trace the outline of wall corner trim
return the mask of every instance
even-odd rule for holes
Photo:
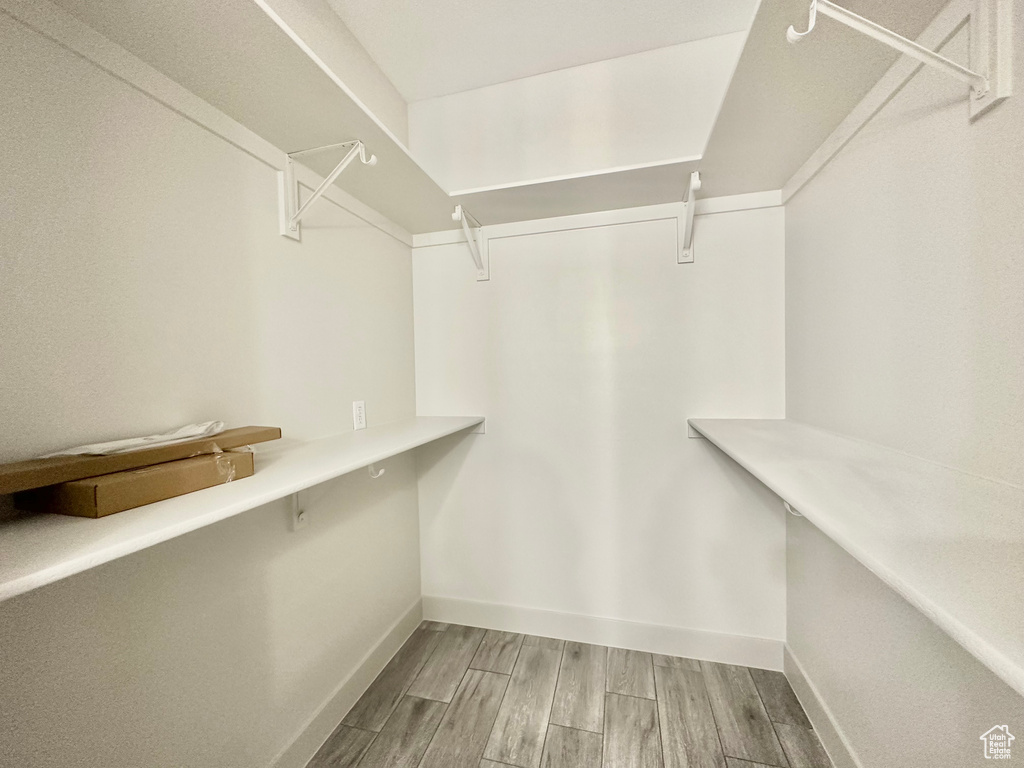
[[[498,630],[551,637],[573,641],[773,670],[782,670],[784,641],[779,640],[644,623],[608,618],[439,596],[423,596],[424,617],[432,620]]]

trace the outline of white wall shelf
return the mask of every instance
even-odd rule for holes
[[[571,215],[681,202],[687,192],[691,173],[697,169],[701,158],[691,157],[656,163],[609,169],[576,175],[533,180],[521,183],[452,192],[453,201],[462,205],[487,225],[539,220]]]
[[[688,424],[732,458],[935,623],[1018,693],[1024,695],[1024,489],[964,473],[883,447],[786,420],[689,419]]]
[[[67,0],[53,0],[56,5],[286,153],[358,138],[379,159],[375,168],[354,164],[335,183],[351,195],[413,234],[450,230],[453,206],[461,204],[486,225],[681,201],[691,171],[695,169],[700,157],[686,158],[478,189],[447,192],[417,163],[401,140],[345,85],[342,66],[330,55],[330,32],[318,17],[291,0],[225,0],[213,4],[199,0],[168,0],[155,6],[147,0],[84,4]],[[344,155],[344,148],[304,158],[302,162],[326,177]]]
[[[256,472],[252,477],[98,519],[89,519],[41,513],[0,524],[0,601],[7,599],[212,524],[452,434],[484,423],[483,417],[418,417],[308,442],[269,446],[256,452]]]
[[[286,153],[358,139],[379,159],[376,168],[356,164],[337,182],[340,187],[411,233],[449,228],[452,204],[447,193],[415,162],[399,139],[375,116],[344,83],[340,62],[333,58],[325,39],[332,33],[299,3],[245,0],[169,0],[156,4],[141,0],[112,3],[83,3],[55,0],[56,5]],[[302,162],[324,177],[329,174],[346,152],[341,148],[306,158]]]

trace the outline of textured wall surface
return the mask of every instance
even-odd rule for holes
[[[1024,480],[1024,187],[1024,103],[1018,89],[1024,78],[1024,6],[1016,3],[1016,95],[973,124],[968,119],[967,88],[937,72],[921,71],[810,184],[788,202],[786,246],[787,416],[878,443],[958,469],[1018,485]],[[910,606],[803,521],[793,521],[789,535],[788,642],[866,768],[894,765],[951,768],[986,764],[979,736],[994,725],[1008,724],[1012,733],[1024,732],[1024,701]],[[943,52],[955,60],[967,61],[966,30],[948,44]],[[1001,600],[999,593],[978,595],[979,600]]]
[[[312,214],[301,244],[278,236],[275,171],[122,82],[0,14],[0,87],[6,108],[0,131],[0,413],[0,460],[14,460],[70,445],[151,432],[199,420],[281,425],[287,438],[310,438],[351,429],[351,400],[365,399],[370,425],[415,413],[410,249],[325,202]],[[22,768],[41,766],[267,766],[420,595],[416,481],[411,456],[387,462],[388,474],[373,484],[363,472],[303,492],[310,526],[292,533],[285,502],[272,504],[0,604],[0,709],[3,713],[0,764]]]

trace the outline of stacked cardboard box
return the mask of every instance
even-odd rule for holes
[[[252,452],[231,450],[281,437],[281,429],[272,427],[245,427],[226,431],[214,436],[120,454],[102,456],[90,455],[64,456],[0,465],[0,494],[15,493],[15,505],[25,510],[96,518],[251,476],[255,472]]]

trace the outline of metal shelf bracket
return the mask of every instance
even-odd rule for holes
[[[285,170],[278,173],[280,235],[301,241],[301,221],[310,208],[337,179],[346,168],[358,157],[362,164],[372,166],[378,161],[375,155],[366,156],[366,147],[360,140],[346,142],[303,150],[287,154]],[[298,184],[295,173],[294,158],[310,153],[340,148],[351,147],[343,159],[324,179],[305,202],[300,207]]]
[[[483,235],[482,226],[461,204],[456,206],[451,219],[461,223],[475,268],[476,268],[476,281],[489,281],[489,252],[487,239]],[[475,235],[470,226],[470,219],[474,222]]]
[[[694,170],[690,175],[689,183],[683,200],[686,205],[684,214],[678,220],[679,227],[678,236],[678,254],[677,263],[692,263],[694,259],[693,244],[694,211],[696,204],[696,193],[701,187],[700,173]]]
[[[797,43],[806,37],[815,27],[818,13],[825,15],[902,53],[968,84],[971,89],[970,118],[975,119],[1011,95],[1013,0],[975,0],[974,8],[970,15],[971,43],[970,69],[917,43],[827,0],[810,0],[807,30],[800,32],[790,25],[786,34],[789,43]]]

